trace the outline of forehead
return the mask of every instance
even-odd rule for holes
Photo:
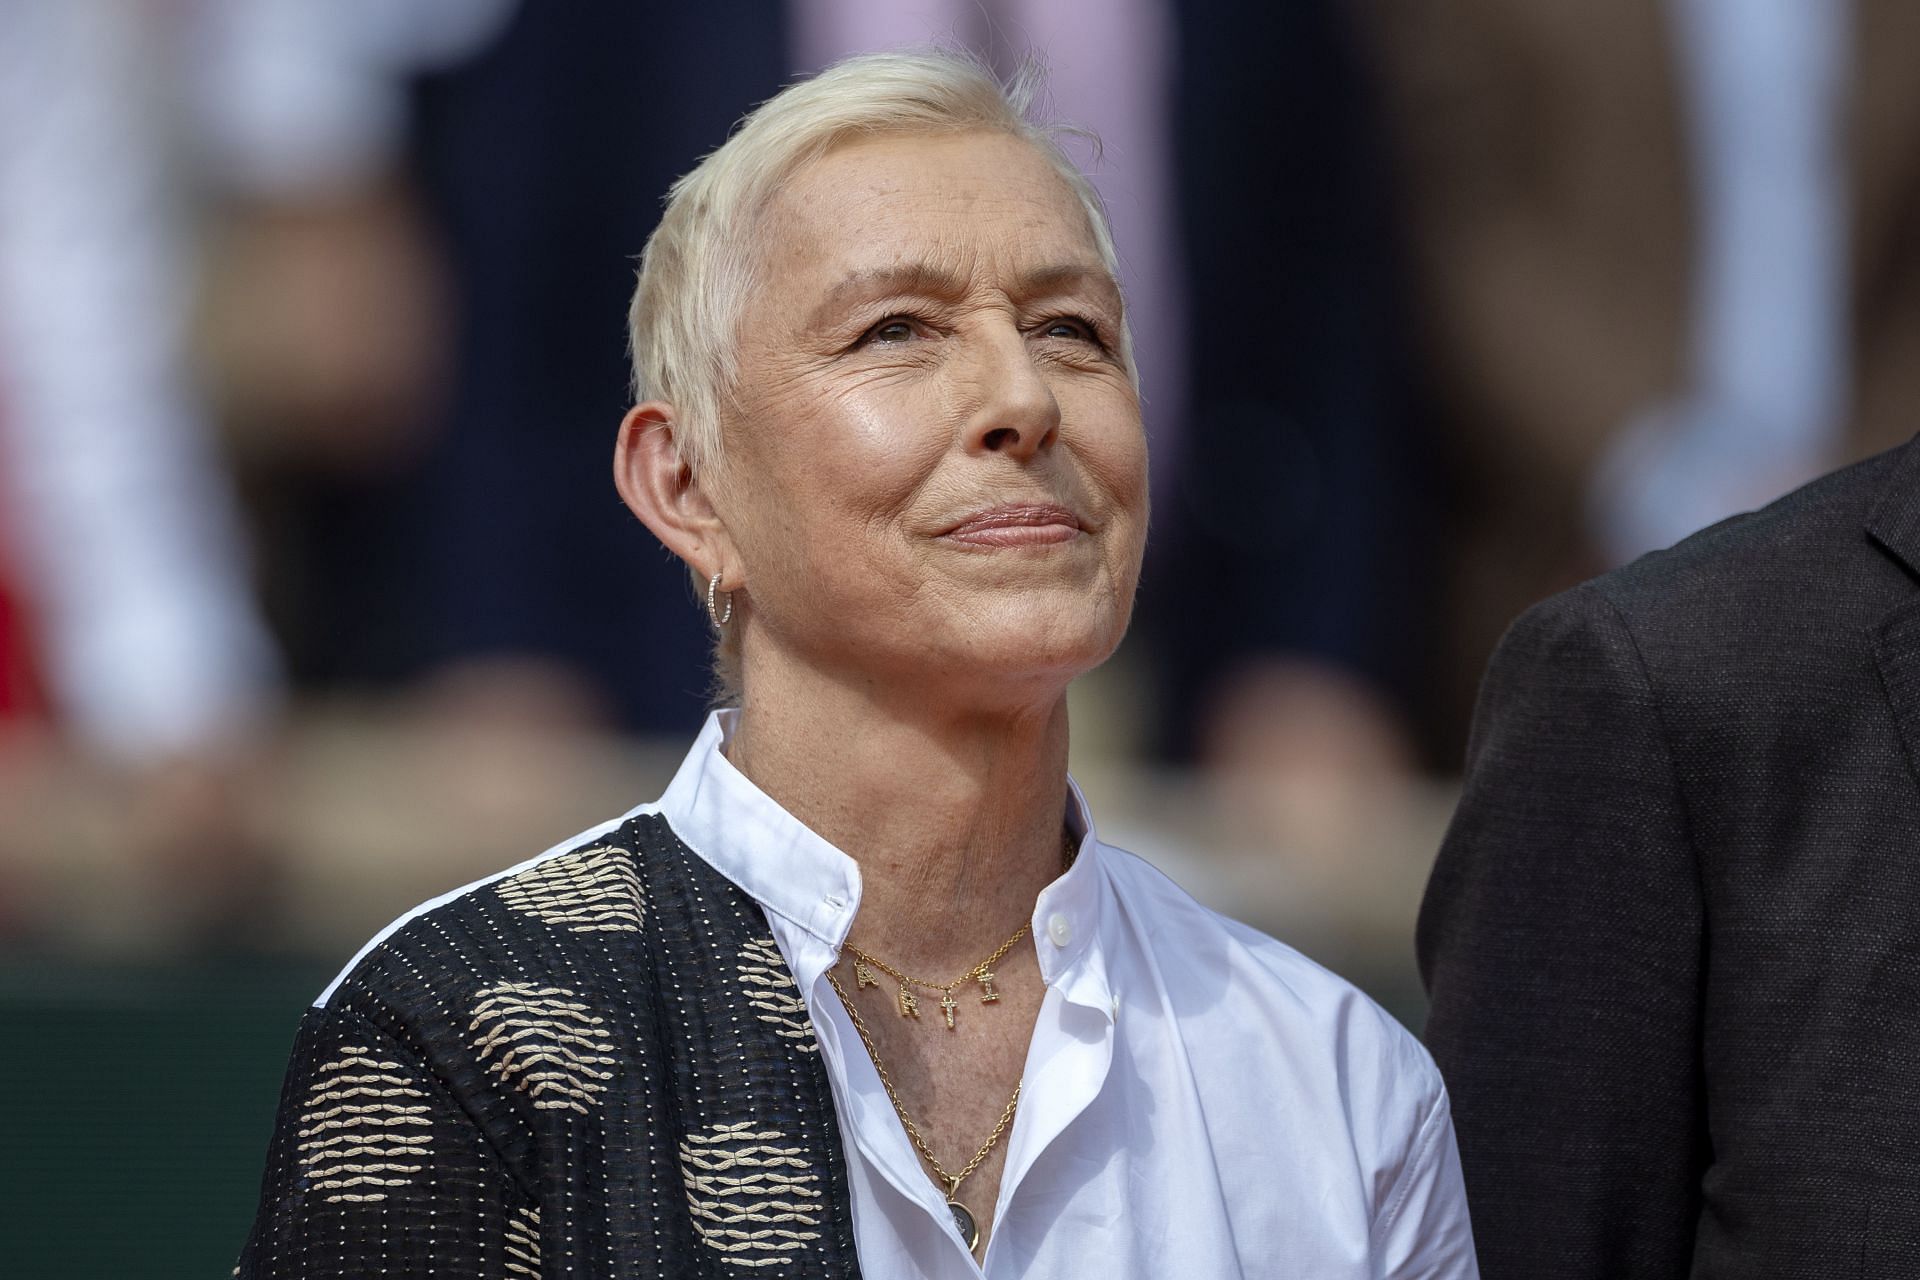
[[[996,266],[1015,268],[1030,261],[1073,262],[1104,269],[1084,207],[1050,161],[1025,140],[999,133],[971,132],[954,134],[888,136],[842,145],[798,168],[766,208],[760,224],[763,250],[780,279],[796,284],[828,284],[850,271],[924,260],[967,271]]]

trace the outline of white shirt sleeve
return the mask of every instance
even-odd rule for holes
[[[1465,1191],[1446,1093],[1440,1090],[1414,1138],[1409,1157],[1380,1213],[1376,1229],[1377,1252],[1388,1280],[1477,1280],[1478,1272]]]

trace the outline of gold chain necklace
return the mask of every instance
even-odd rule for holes
[[[869,1030],[846,992],[832,972],[828,970],[827,979],[840,999],[867,1050],[886,1093],[916,1150],[943,1185],[947,1206],[970,1251],[977,1249],[980,1237],[977,1220],[969,1208],[957,1199],[958,1188],[987,1158],[1011,1124],[1020,1098],[1021,1085],[1017,1084],[998,1122],[984,1143],[958,1173],[949,1173],[933,1153],[926,1139],[905,1108],[876,1048]]]
[[[940,1006],[949,1032],[956,1029],[955,1012],[960,1005],[954,993],[964,982],[977,981],[981,987],[980,1003],[989,1004],[999,1001],[994,967],[1030,931],[1030,925],[1023,923],[1019,929],[988,957],[948,983],[935,983],[909,975],[848,942],[842,948],[855,957],[856,990],[879,984],[873,973],[876,969],[898,982],[896,1006],[901,1017],[919,1019],[918,999],[913,990],[914,986],[941,993]]]

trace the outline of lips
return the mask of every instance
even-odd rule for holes
[[[981,546],[1002,547],[1047,545],[1072,541],[1083,531],[1083,523],[1072,511],[1055,504],[1008,504],[970,515],[941,534],[944,539]]]

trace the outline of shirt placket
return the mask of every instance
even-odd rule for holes
[[[957,1261],[964,1263],[965,1274],[984,1274],[958,1235],[945,1202],[922,1165],[851,1022],[824,977],[824,968],[808,989],[816,1029],[832,1075],[842,1087],[841,1096],[850,1114],[845,1117],[857,1152],[896,1191],[927,1214],[953,1249]]]
[[[1098,973],[1078,972],[1050,986],[1035,1027],[1023,1077],[1022,1099],[1009,1139],[1009,1151],[995,1207],[995,1227],[981,1268],[987,1277],[995,1274],[996,1259],[1006,1254],[1021,1224],[1018,1206],[1022,1183],[1038,1161],[1100,1094],[1111,1068],[1116,1020],[1112,1002]]]

